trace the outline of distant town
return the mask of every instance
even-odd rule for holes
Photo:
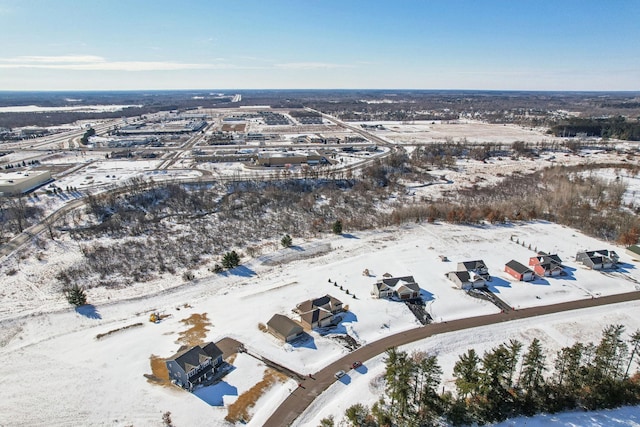
[[[13,412],[17,425],[69,424],[75,410],[86,414],[81,424],[163,425],[387,425],[385,420],[405,420],[405,425],[477,425],[541,413],[637,405],[639,319],[635,315],[640,297],[640,93],[390,90],[288,91],[0,92],[0,352],[4,361],[0,374],[6,383],[30,385],[10,392],[0,405],[0,413]],[[54,372],[23,371],[24,360],[43,360]],[[28,407],[36,399],[42,410],[10,409]],[[599,393],[605,385],[620,392]]]

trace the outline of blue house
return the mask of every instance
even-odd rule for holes
[[[221,368],[223,352],[213,343],[209,343],[203,347],[196,346],[182,350],[166,360],[166,366],[168,370],[170,380],[175,384],[190,391],[198,384],[209,378]]]

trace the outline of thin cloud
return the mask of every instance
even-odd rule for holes
[[[275,64],[275,68],[286,69],[300,70],[319,69],[326,69],[349,68],[353,68],[353,65],[338,64],[334,63],[312,62],[298,62],[294,63],[289,63]]]
[[[89,63],[106,62],[103,57],[92,55],[63,55],[61,56],[22,56],[14,58],[0,58],[1,62],[15,63],[20,64],[39,64],[46,63],[50,64],[63,63]]]
[[[223,69],[246,68],[228,64],[196,63],[185,63],[169,61],[109,61],[102,57],[90,55],[66,55],[62,56],[24,56],[13,58],[0,58],[0,68],[23,68],[46,69],[92,71],[162,71],[185,70],[212,69]]]

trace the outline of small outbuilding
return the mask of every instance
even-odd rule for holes
[[[286,342],[290,342],[296,339],[302,335],[304,331],[302,327],[298,323],[283,315],[279,314],[275,314],[267,323],[267,328],[270,333],[276,337]]]
[[[505,264],[505,272],[506,272],[515,278],[520,281],[530,281],[534,279],[535,275],[533,271],[526,266],[515,260],[512,260]]]

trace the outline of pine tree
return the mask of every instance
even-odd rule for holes
[[[222,266],[227,269],[232,269],[238,266],[240,262],[240,258],[238,254],[234,251],[232,250],[231,252],[227,252],[223,257],[222,262]]]
[[[65,289],[64,293],[69,303],[77,307],[81,306],[86,304],[86,294],[84,288],[74,284],[72,287]]]
[[[418,402],[421,425],[426,421],[433,421],[435,418],[443,413],[443,403],[438,393],[438,388],[440,384],[443,371],[438,363],[437,357],[433,355],[428,355],[416,361],[417,378],[419,381],[419,398]]]
[[[522,371],[520,377],[520,385],[527,394],[535,395],[540,391],[541,387],[544,383],[543,373],[546,369],[545,363],[546,359],[542,346],[538,338],[534,338],[527,350],[527,352],[523,357]]]
[[[596,383],[606,380],[615,380],[622,377],[622,363],[626,358],[628,349],[626,342],[622,340],[622,336],[624,329],[624,325],[609,325],[603,331],[602,339],[596,348],[592,365],[592,378]]]
[[[519,359],[520,352],[523,346],[523,344],[517,340],[511,339],[507,345],[506,343],[506,348],[509,352],[508,369],[509,367],[508,386],[511,389],[513,382],[513,376],[515,372],[517,363]]]
[[[334,234],[342,234],[343,228],[342,223],[340,220],[336,220],[333,224],[332,226],[332,230]]]
[[[283,247],[287,248],[291,247],[292,243],[292,239],[290,235],[289,234],[285,234],[282,238],[280,242]]]
[[[629,371],[634,358],[638,353],[640,345],[640,330],[636,330],[632,336],[631,335],[630,346],[632,350],[628,362],[626,370],[625,369],[624,379],[628,378]]]
[[[469,395],[474,396],[478,393],[480,380],[480,371],[479,367],[480,359],[474,349],[469,349],[467,352],[459,356],[459,360],[454,364],[453,373],[458,394],[464,397]]]

